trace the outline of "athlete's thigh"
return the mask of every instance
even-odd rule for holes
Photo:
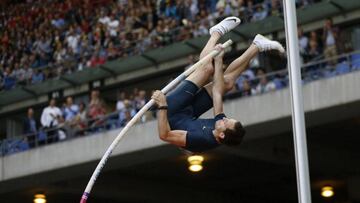
[[[202,114],[206,112],[213,107],[213,102],[212,97],[211,97],[206,89],[207,88],[201,88],[195,96],[192,103],[193,111],[193,116],[197,118],[201,116]]]
[[[195,96],[192,105],[193,107],[194,117],[199,117],[204,113],[213,107],[212,90],[213,86],[213,82],[210,82],[198,91],[198,92]],[[227,75],[224,76],[225,88],[225,92],[229,91],[232,88],[234,81]]]
[[[197,93],[199,89],[195,84],[190,81],[186,80],[184,80],[174,89],[169,93],[168,93],[166,97],[168,106],[168,116],[170,116],[184,109],[185,107],[190,106],[196,93]]]
[[[186,80],[188,80],[195,84],[200,88],[202,87],[209,82],[209,80],[213,74],[214,73],[214,69],[212,63],[210,62],[205,65],[201,67],[198,67],[193,73],[188,76]]]

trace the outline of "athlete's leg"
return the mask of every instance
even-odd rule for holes
[[[230,64],[224,73],[224,79],[226,90],[226,91],[230,91],[233,87],[237,79],[241,74],[243,72],[248,68],[250,62],[259,52],[271,50],[277,50],[282,53],[284,52],[284,48],[282,46],[279,42],[270,40],[266,38],[261,35],[257,35],[254,40],[253,42],[247,50],[239,57]],[[209,94],[210,95],[212,95],[212,82],[206,85],[205,88]]]
[[[217,43],[221,36],[225,34],[231,30],[239,24],[240,24],[240,19],[239,19],[235,17],[228,17],[216,25],[211,28],[210,27],[209,33],[210,31],[210,38],[202,51],[200,55],[200,59],[204,57],[212,51]],[[204,86],[204,85],[208,83],[209,79],[213,74],[214,69],[212,64],[212,60],[210,60],[202,67],[197,68],[187,79],[195,84],[200,88]]]
[[[231,63],[228,67],[224,73],[224,75],[227,75],[228,77],[232,77],[236,80],[240,75],[242,72],[246,70],[249,63],[256,55],[260,52],[271,50],[276,50],[280,52],[281,53],[285,52],[284,48],[282,46],[279,42],[270,40],[261,35],[258,34],[253,41],[253,42],[250,46],[245,52],[245,53]]]
[[[209,79],[213,74],[214,69],[212,64],[212,60],[208,60],[205,65],[196,69],[186,80],[188,80],[192,82],[198,86],[200,88],[204,86],[208,81]],[[200,59],[202,58],[212,51],[217,43],[221,36],[219,32],[212,32],[211,36],[206,45],[202,51],[200,55]]]
[[[253,43],[240,57],[235,60],[230,64],[225,72],[224,77],[225,87],[227,91],[231,90],[234,85],[236,80],[240,75],[243,71],[247,69],[250,61],[258,54],[259,50]],[[195,96],[192,104],[194,117],[198,117],[213,107],[212,96],[212,87],[214,83],[210,82],[201,89]]]
[[[249,48],[239,57],[230,64],[224,73],[224,80],[226,91],[230,91],[233,87],[235,83],[237,78],[241,75],[241,73],[245,71],[249,66],[250,61],[259,53],[259,49],[253,44],[251,44]],[[204,86],[204,87],[210,96],[212,96],[212,89],[213,83],[211,82]]]

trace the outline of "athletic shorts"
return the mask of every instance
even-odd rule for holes
[[[211,97],[208,93],[205,88],[200,88],[192,82],[188,80],[184,80],[174,89],[166,96],[168,107],[168,119],[172,130],[180,129],[184,129],[184,126],[178,126],[182,124],[180,121],[186,118],[191,118],[195,119],[199,117],[204,113],[213,107],[213,102]]]

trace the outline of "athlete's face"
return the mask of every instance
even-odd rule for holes
[[[223,132],[227,129],[234,129],[235,123],[238,122],[234,119],[224,117],[223,119],[216,121],[215,126],[216,130],[221,131],[219,132]]]

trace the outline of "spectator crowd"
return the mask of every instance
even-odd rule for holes
[[[136,89],[136,87],[132,93],[128,95],[124,92],[119,92],[117,102],[115,108],[108,108],[108,105],[100,97],[98,89],[91,91],[89,103],[87,105],[83,102],[75,103],[74,102],[72,97],[67,97],[60,107],[57,105],[57,101],[55,99],[51,99],[48,106],[43,109],[38,123],[34,116],[34,110],[29,108],[23,123],[23,132],[26,137],[26,140],[30,148],[35,146],[59,141],[76,136],[80,136],[88,134],[116,128],[124,126],[148,101],[146,91]],[[141,118],[141,123],[153,118],[156,115],[150,111]]]
[[[230,15],[241,16],[243,23],[258,21],[270,15],[278,15],[282,12],[281,0],[130,0],[27,0],[22,3],[16,2],[7,4],[1,8],[0,23],[0,90],[9,90],[19,85],[39,83],[49,78],[53,78],[89,67],[95,67],[115,58],[135,55],[151,49],[187,39],[208,34],[208,28],[224,17]],[[297,0],[297,6],[305,6],[316,0]]]

